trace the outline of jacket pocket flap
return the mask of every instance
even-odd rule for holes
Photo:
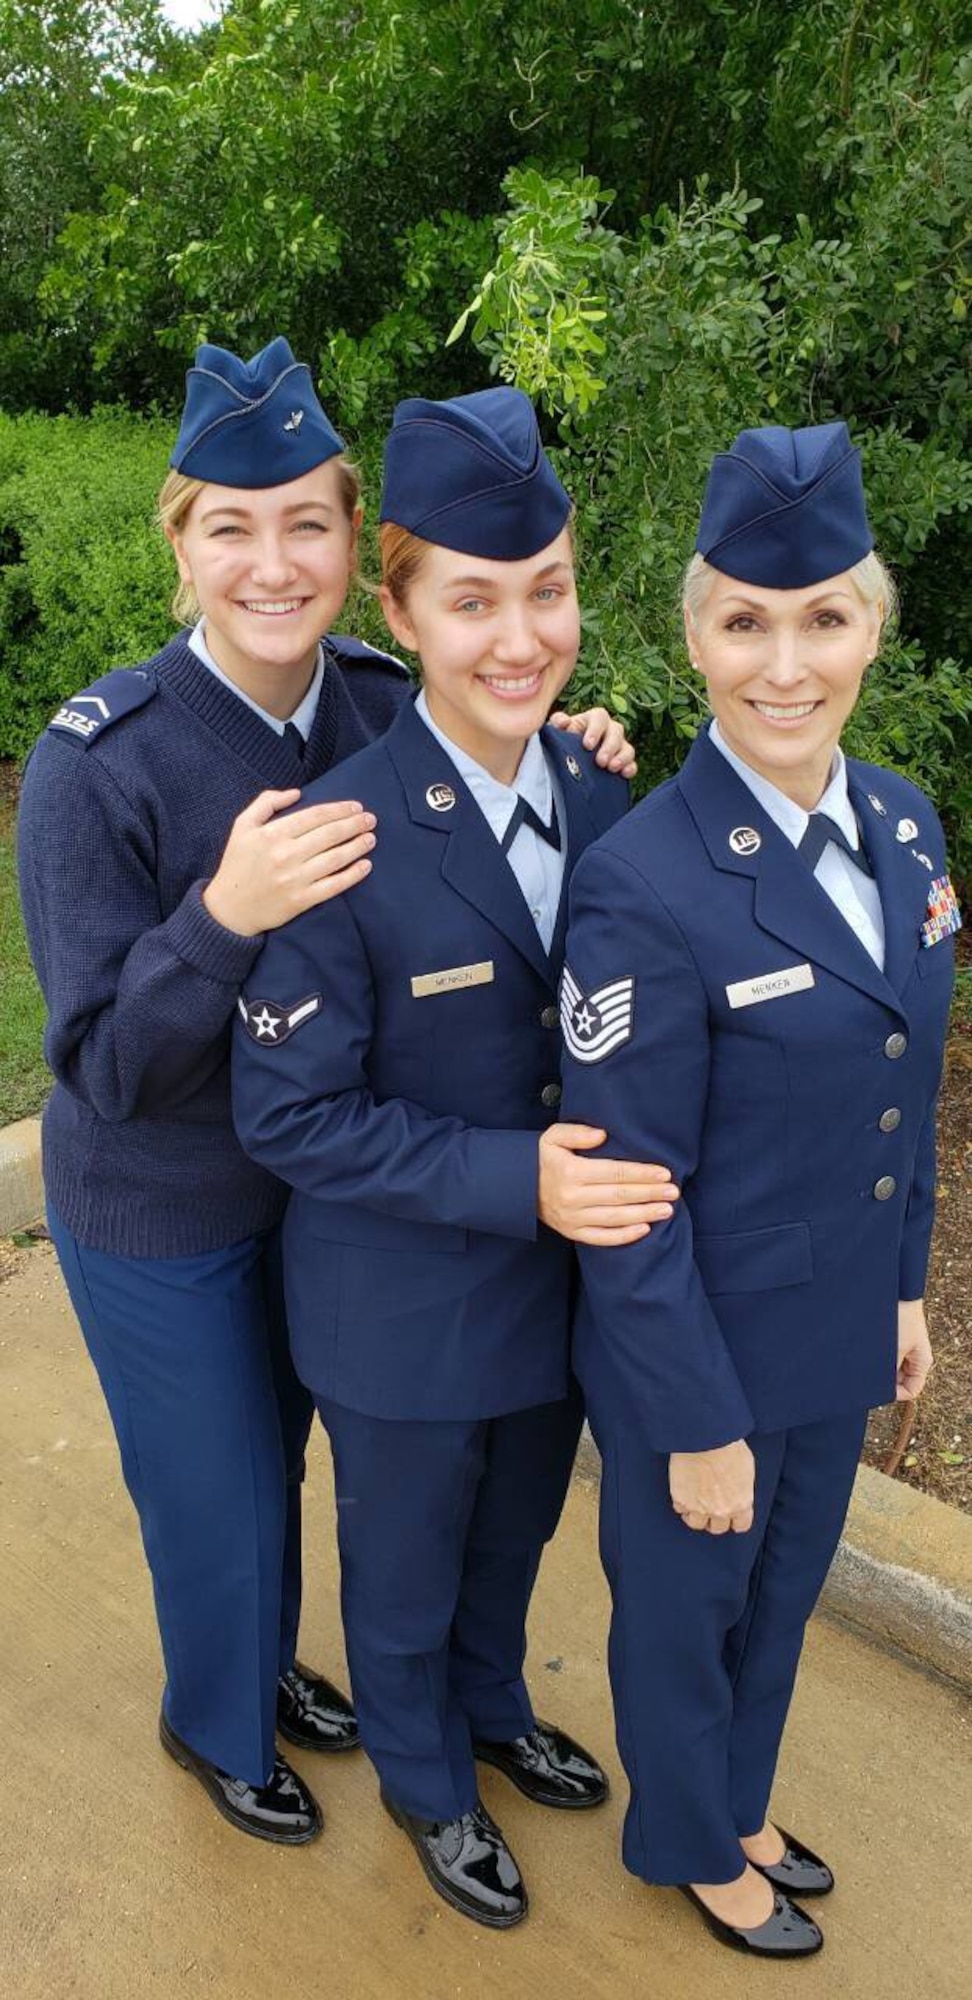
[[[809,1224],[801,1221],[758,1230],[697,1236],[695,1240],[695,1257],[706,1291],[711,1294],[760,1292],[809,1282],[813,1276],[813,1251]]]
[[[314,1237],[341,1245],[402,1253],[463,1254],[468,1246],[468,1230],[459,1226],[407,1220],[363,1207],[318,1201],[299,1200],[299,1223]]]

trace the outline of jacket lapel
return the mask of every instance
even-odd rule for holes
[[[921,925],[926,915],[932,872],[918,857],[922,849],[923,832],[920,826],[914,837],[904,842],[896,838],[899,821],[888,813],[866,769],[848,760],[848,788],[880,894],[885,928],[885,973],[890,984],[900,994],[910,977],[921,942]]]
[[[540,733],[546,755],[555,772],[566,816],[565,861],[558,911],[550,949],[550,963],[557,968],[561,966],[565,951],[569,904],[569,886],[573,869],[580,855],[598,834],[591,803],[591,775],[589,765],[574,754],[575,747],[570,734],[546,726]]]
[[[716,868],[750,877],[753,882],[753,910],[756,923],[808,961],[815,963],[884,1004],[900,1012],[900,1002],[888,976],[880,970],[789,841],[710,740],[705,726],[696,739],[677,781]],[[734,831],[750,828],[758,835],[758,846],[748,855],[735,854],[729,840]]]
[[[502,933],[546,981],[550,976],[550,964],[512,869],[478,805],[449,758],[408,701],[402,707],[384,742],[402,783],[413,822],[431,828],[443,841],[441,874],[451,887]],[[443,800],[451,794],[453,802],[436,806],[429,802],[437,787]]]

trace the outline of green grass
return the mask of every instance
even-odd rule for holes
[[[18,902],[12,817],[7,809],[0,811],[0,963],[2,978],[0,1005],[0,1126],[39,1111],[50,1088],[50,1077],[42,1055],[42,1039],[45,1016],[44,1004],[30,963]]]

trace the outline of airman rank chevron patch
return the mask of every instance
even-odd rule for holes
[[[566,964],[562,976],[560,1001],[562,1029],[567,1050],[578,1062],[591,1063],[602,1060],[628,1040],[632,1034],[635,982],[631,976],[616,980],[585,996]]]
[[[276,1047],[281,1045],[302,1025],[320,1012],[322,1005],[322,995],[314,994],[288,1009],[273,1000],[258,1000],[249,1003],[240,995],[237,1005],[247,1033],[254,1041]]]

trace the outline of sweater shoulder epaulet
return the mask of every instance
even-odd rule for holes
[[[83,691],[70,697],[48,724],[48,729],[66,733],[86,748],[112,726],[149,702],[157,692],[156,676],[147,668],[119,668],[111,671]]]
[[[332,632],[328,637],[328,643],[341,665],[349,668],[366,667],[386,673],[397,682],[410,681],[411,676],[405,663],[395,656],[374,647],[363,641]]]

